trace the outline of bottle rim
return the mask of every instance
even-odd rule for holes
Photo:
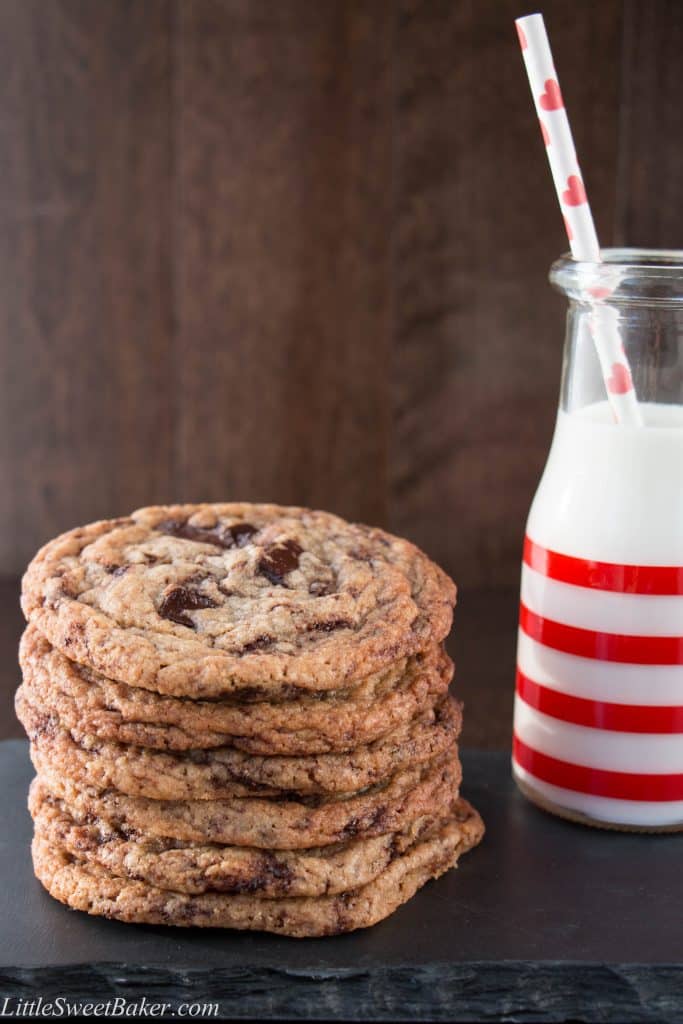
[[[599,302],[625,306],[654,306],[683,307],[683,250],[623,248],[601,248],[601,262],[577,261],[568,252],[554,262],[550,268],[549,279],[553,287],[573,301],[588,304]]]

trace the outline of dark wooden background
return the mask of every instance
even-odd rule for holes
[[[265,499],[324,507],[404,533],[428,549],[471,595],[469,660],[475,640],[498,655],[496,636],[508,637],[499,680],[511,691],[514,606],[523,523],[550,440],[558,390],[564,308],[545,282],[548,265],[566,246],[512,22],[526,10],[515,0],[0,0],[0,573],[13,603],[16,577],[40,542],[78,523],[166,500]],[[683,2],[675,0],[546,0],[543,7],[602,243],[683,247],[682,70]]]

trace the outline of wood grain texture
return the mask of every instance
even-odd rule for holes
[[[621,94],[620,145],[616,239],[619,244],[644,247],[683,248],[683,116],[681,110],[681,99],[683,92],[683,4],[678,0],[658,0],[649,3],[642,0],[626,0],[625,7]]]
[[[81,0],[5,0],[0,5],[0,413],[0,565],[4,571],[19,571],[32,551],[54,533],[83,521],[123,512],[150,498],[169,495],[171,456],[169,425],[169,171],[170,23],[165,0],[94,4]]]
[[[402,0],[397,38],[397,162],[394,391],[395,401],[392,452],[392,527],[418,541],[464,584],[498,584],[517,580],[524,520],[548,450],[557,401],[564,325],[564,304],[545,283],[549,263],[567,247],[532,106],[512,22],[520,7],[510,0],[489,4]],[[603,237],[612,235],[617,146],[618,75],[621,34],[620,0],[605,0],[601,5],[547,2],[544,11],[589,190]]]
[[[311,504],[395,529],[420,543],[467,588],[517,584],[523,522],[548,449],[559,387],[564,305],[545,282],[548,266],[566,245],[512,25],[520,6],[507,0],[0,0],[0,572],[18,572],[41,542],[68,526],[156,501],[242,498]],[[681,246],[683,235],[681,116],[683,5],[675,0],[547,0],[544,11],[602,243]]]
[[[190,0],[179,6],[178,104],[177,363],[182,397],[178,420],[178,493],[184,498],[269,500],[326,507],[352,517],[378,522],[387,518],[386,454],[389,419],[389,327],[391,207],[391,4],[346,0],[283,0],[276,4],[231,0]]]

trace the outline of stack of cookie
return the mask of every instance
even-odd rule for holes
[[[484,828],[477,813],[458,795],[461,773],[457,750],[462,708],[447,692],[453,668],[441,645],[450,628],[456,589],[448,577],[413,545],[378,530],[351,524],[326,513],[267,505],[228,504],[154,507],[71,531],[44,546],[30,565],[23,582],[22,606],[29,622],[21,644],[23,683],[17,694],[17,712],[29,735],[36,776],[29,795],[35,827],[33,858],[36,875],[53,896],[74,908],[130,922],[233,927],[300,936],[331,934],[371,925],[387,915],[479,841]]]

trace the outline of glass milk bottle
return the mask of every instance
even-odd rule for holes
[[[560,405],[551,451],[528,517],[523,558],[513,745],[513,774],[522,793],[547,810],[587,824],[650,831],[683,829],[683,252],[626,250],[603,250],[603,264],[581,263],[564,257],[552,266],[550,280],[569,302]],[[603,377],[588,324],[601,301],[615,310],[642,417],[642,427],[616,423],[606,388],[619,392],[620,381]]]

